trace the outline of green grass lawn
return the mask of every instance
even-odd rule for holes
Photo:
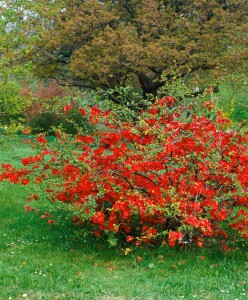
[[[232,121],[237,122],[243,121],[248,119],[248,93],[247,89],[242,91],[237,91],[236,89],[229,85],[228,85],[223,84],[219,86],[220,90],[219,94],[217,94],[218,102],[217,100],[218,104],[217,106],[224,111],[226,116],[232,120]]]
[[[88,240],[75,240],[71,226],[61,228],[51,225],[41,219],[34,213],[27,213],[24,208],[29,187],[11,185],[1,182],[0,187],[0,216],[1,220],[0,235],[0,299],[48,299],[66,299],[71,300],[78,299],[121,300],[138,299],[142,300],[173,299],[231,299],[247,299],[248,291],[247,279],[248,273],[247,254],[244,249],[238,248],[230,253],[218,252],[213,249],[177,249],[160,248],[154,249],[148,248],[138,249],[125,256],[124,249],[110,248],[106,245]],[[16,155],[22,153],[24,157],[31,153],[27,145],[17,144],[14,148],[14,157],[9,147],[0,149],[0,162],[17,160]],[[137,256],[143,258],[139,263]]]

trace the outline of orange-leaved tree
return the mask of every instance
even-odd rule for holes
[[[77,0],[49,2],[38,1],[43,8],[39,13],[40,17],[37,23],[44,29],[40,31],[39,40],[26,57],[35,64],[35,73],[42,77],[46,76],[60,79],[69,84],[83,87],[94,88],[100,87],[106,89],[125,85],[126,79],[131,77],[133,83],[141,88],[144,95],[151,93],[155,94],[162,85],[176,76],[181,77],[187,76],[196,84],[207,83],[211,82],[225,74],[239,70],[244,71],[247,53],[247,37],[245,33],[247,29],[247,0],[188,0],[182,1],[178,0],[127,0],[105,1],[89,0],[83,1]],[[52,14],[49,11],[49,6],[53,6]]]

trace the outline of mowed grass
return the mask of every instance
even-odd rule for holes
[[[226,116],[235,122],[247,121],[248,117],[248,91],[238,91],[230,86],[223,84],[221,85],[220,86],[220,92],[216,95],[219,99],[218,103],[218,107],[224,111]]]
[[[0,182],[0,218],[1,222],[0,233],[0,299],[66,299],[70,300],[77,299],[121,300],[138,299],[146,300],[169,299],[247,299],[248,289],[247,281],[248,275],[247,253],[242,246],[231,252],[219,252],[214,249],[189,249],[147,248],[137,249],[127,255],[123,254],[125,249],[117,248],[111,248],[104,244],[88,240],[79,240],[74,237],[72,227],[68,225],[62,228],[51,225],[41,219],[34,213],[27,213],[24,208],[29,187],[9,184]],[[17,155],[29,156],[32,152],[27,145],[14,144],[14,153],[10,152],[10,147],[0,149],[0,162],[7,161],[14,161],[18,165]]]

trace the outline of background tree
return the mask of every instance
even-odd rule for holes
[[[0,125],[7,125],[23,120],[23,114],[27,107],[32,101],[31,96],[28,102],[22,94],[22,86],[25,86],[27,82],[30,83],[30,80],[34,80],[32,73],[33,68],[32,61],[25,59],[33,50],[38,42],[39,42],[51,19],[44,20],[43,10],[46,13],[45,4],[47,8],[47,1],[41,2],[36,1],[16,0],[5,0],[0,2]],[[52,15],[52,5],[50,2],[49,7],[49,14]]]
[[[15,77],[21,77],[28,76],[27,74],[30,67],[30,62],[26,61],[24,62],[23,56],[31,49],[34,43],[33,37],[34,39],[35,35],[30,34],[33,29],[31,25],[30,19],[31,15],[30,6],[30,1],[20,1],[6,0],[4,1],[0,1],[0,85],[4,84]],[[34,14],[32,18],[35,16]]]
[[[105,89],[123,85],[131,74],[133,82],[138,83],[144,94],[151,93],[156,94],[159,87],[175,76],[183,77],[188,76],[192,82],[199,84],[211,82],[225,73],[244,69],[247,52],[247,38],[245,34],[247,30],[247,1],[241,0],[218,1],[214,0],[187,0],[183,1],[169,0],[164,1],[156,0],[119,0],[105,1],[89,0],[83,1],[77,0],[52,1],[57,5],[57,14],[49,13],[48,10],[51,3],[46,2],[46,23],[50,22],[51,26],[47,26],[40,37],[40,41],[27,56],[36,66],[35,70],[37,75],[58,78],[72,85],[93,88],[100,87]]]
[[[53,6],[57,8],[57,2],[56,5],[49,1],[8,0],[0,1],[0,86],[11,80],[16,79],[23,79],[31,76],[31,72],[33,67],[32,60],[26,59],[36,48],[43,38],[44,34],[53,21],[52,16],[54,12]],[[46,12],[49,8],[49,14]]]

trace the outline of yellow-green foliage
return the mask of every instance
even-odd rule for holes
[[[220,92],[219,97],[220,99],[218,105],[224,111],[224,115],[229,118],[234,122],[238,122],[245,121],[248,119],[248,92],[243,89],[244,90],[238,90],[229,85],[221,85],[220,88]]]

